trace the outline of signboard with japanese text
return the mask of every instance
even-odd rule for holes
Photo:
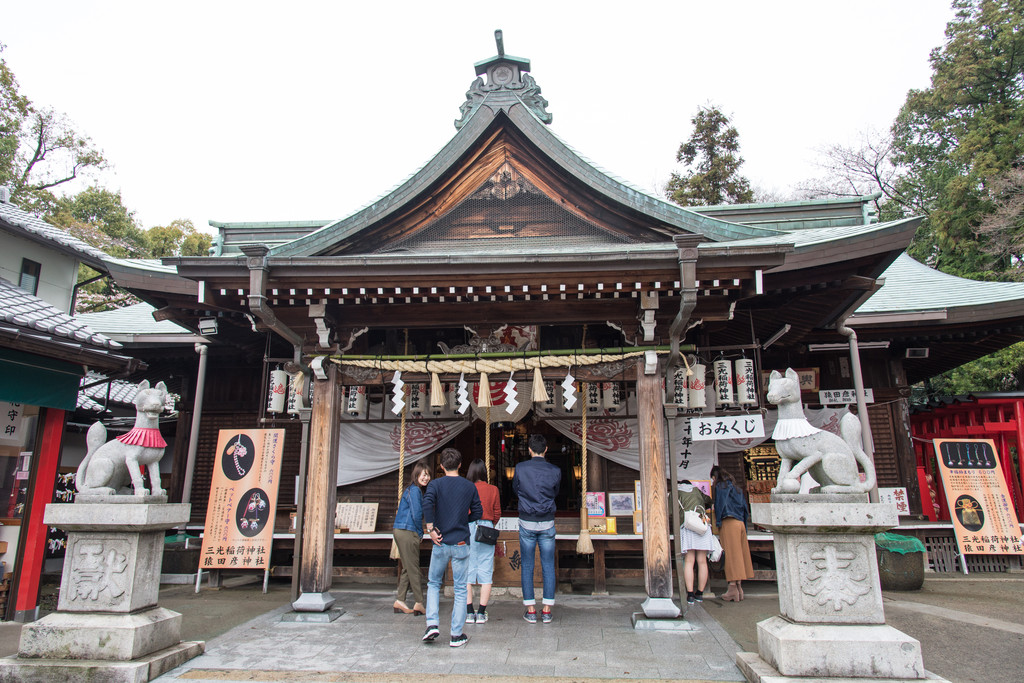
[[[908,502],[906,487],[900,487],[890,488],[878,487],[879,503],[889,503],[895,505],[898,515],[911,515]]]
[[[933,439],[934,447],[956,538],[961,554],[1024,554],[1024,540],[999,463],[999,458],[994,441],[987,439]]]
[[[375,529],[379,503],[360,503],[342,502],[336,504],[335,527],[345,532],[360,533],[373,533]]]
[[[689,423],[693,441],[708,441],[722,439],[764,437],[764,426],[762,416],[758,413],[754,414],[692,418]]]
[[[857,403],[857,398],[855,389],[850,388],[848,389],[839,389],[823,390],[819,391],[819,402],[823,405],[847,405]],[[873,391],[870,387],[863,390],[865,403],[874,403]]]
[[[819,386],[820,368],[815,367],[811,368],[798,368],[794,369],[799,378],[799,383],[801,392],[815,392],[819,391]],[[761,384],[761,389],[762,393],[767,393],[768,388],[770,381],[770,370],[762,371]],[[779,369],[779,372],[784,372],[784,369]]]
[[[285,434],[282,429],[270,430],[251,429],[247,430],[220,430],[219,434],[200,559],[200,570],[223,569],[269,569],[269,563]]]
[[[25,408],[24,404],[0,401],[0,444],[6,444],[19,446],[25,444],[25,438],[22,427]]]

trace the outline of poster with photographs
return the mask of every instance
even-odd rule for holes
[[[200,570],[223,569],[268,569],[284,443],[284,429],[219,431],[200,560]]]

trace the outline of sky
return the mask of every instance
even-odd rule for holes
[[[496,54],[494,29],[503,29],[506,53],[531,60],[532,74],[549,104],[553,133],[604,170],[658,196],[677,165],[674,154],[692,130],[691,119],[701,106],[716,105],[733,118],[745,162],[741,170],[756,188],[785,196],[801,181],[821,174],[815,164],[828,146],[854,143],[866,130],[887,130],[910,90],[929,86],[929,50],[941,45],[952,11],[945,0],[677,1],[590,2],[521,0],[515,3],[387,2],[130,2],[1,0],[0,53],[33,103],[65,113],[103,152],[112,166],[91,181],[117,191],[145,229],[183,217],[208,230],[208,221],[333,220],[347,216],[393,188],[434,156],[456,133],[453,123],[475,74],[473,64]]]

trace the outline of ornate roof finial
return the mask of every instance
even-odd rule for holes
[[[486,98],[495,109],[501,108],[507,111],[513,104],[522,103],[544,123],[551,123],[552,115],[544,110],[549,103],[541,96],[541,89],[529,74],[530,68],[529,60],[505,54],[502,30],[498,29],[494,33],[498,55],[474,64],[477,77],[466,94],[466,101],[460,106],[461,118],[455,122],[456,129],[461,129]],[[486,75],[486,84],[482,77]]]

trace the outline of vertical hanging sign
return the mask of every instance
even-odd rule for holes
[[[282,429],[220,430],[219,434],[200,558],[200,570],[269,569],[271,548],[285,433]]]
[[[962,555],[979,554],[1024,554],[1024,543],[1007,486],[1002,474],[994,441],[987,439],[934,439],[933,441],[957,543]],[[966,563],[961,563],[966,574]]]

